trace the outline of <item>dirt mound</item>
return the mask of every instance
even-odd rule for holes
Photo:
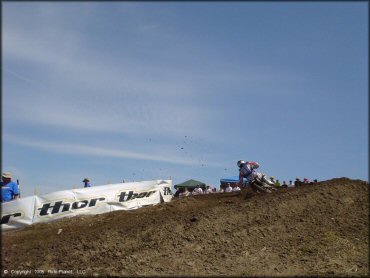
[[[369,184],[363,181],[342,178],[321,182],[317,185],[308,185],[295,188],[281,189],[271,194],[254,194],[246,197],[245,193],[222,193],[190,197],[132,211],[120,211],[94,216],[77,217],[46,224],[37,224],[22,230],[3,233],[2,241],[2,270],[8,270],[9,275],[11,270],[40,270],[47,274],[57,271],[61,274],[85,275],[150,276],[171,276],[175,275],[188,276],[228,275],[239,276],[266,275],[367,275],[369,270]]]

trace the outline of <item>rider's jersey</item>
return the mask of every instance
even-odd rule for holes
[[[249,182],[249,179],[253,170],[258,168],[259,166],[260,165],[256,162],[248,162],[242,166],[239,170],[239,183],[242,184],[243,182],[243,178],[246,178]]]

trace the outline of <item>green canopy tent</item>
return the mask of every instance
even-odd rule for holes
[[[198,184],[204,191],[206,187],[206,184],[200,181],[195,180],[191,179],[189,180],[184,182],[180,184],[174,185],[174,188],[177,189],[186,188],[190,191],[192,191]]]

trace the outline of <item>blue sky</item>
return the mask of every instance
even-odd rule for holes
[[[94,2],[57,3],[53,2],[4,2],[3,7],[2,30],[2,77],[2,168],[21,180],[23,196],[33,195],[36,186],[41,194],[81,186],[83,177],[89,177],[94,185],[132,181],[173,178],[174,184],[193,178],[218,187],[220,178],[238,175],[236,161],[241,159],[260,162],[260,171],[285,181],[299,176],[322,180],[340,177],[368,180],[368,4],[363,2],[312,3],[226,2],[116,2],[112,3]]]

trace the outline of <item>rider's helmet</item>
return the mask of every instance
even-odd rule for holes
[[[245,164],[247,163],[243,160],[239,160],[237,163],[237,166],[240,168]]]

